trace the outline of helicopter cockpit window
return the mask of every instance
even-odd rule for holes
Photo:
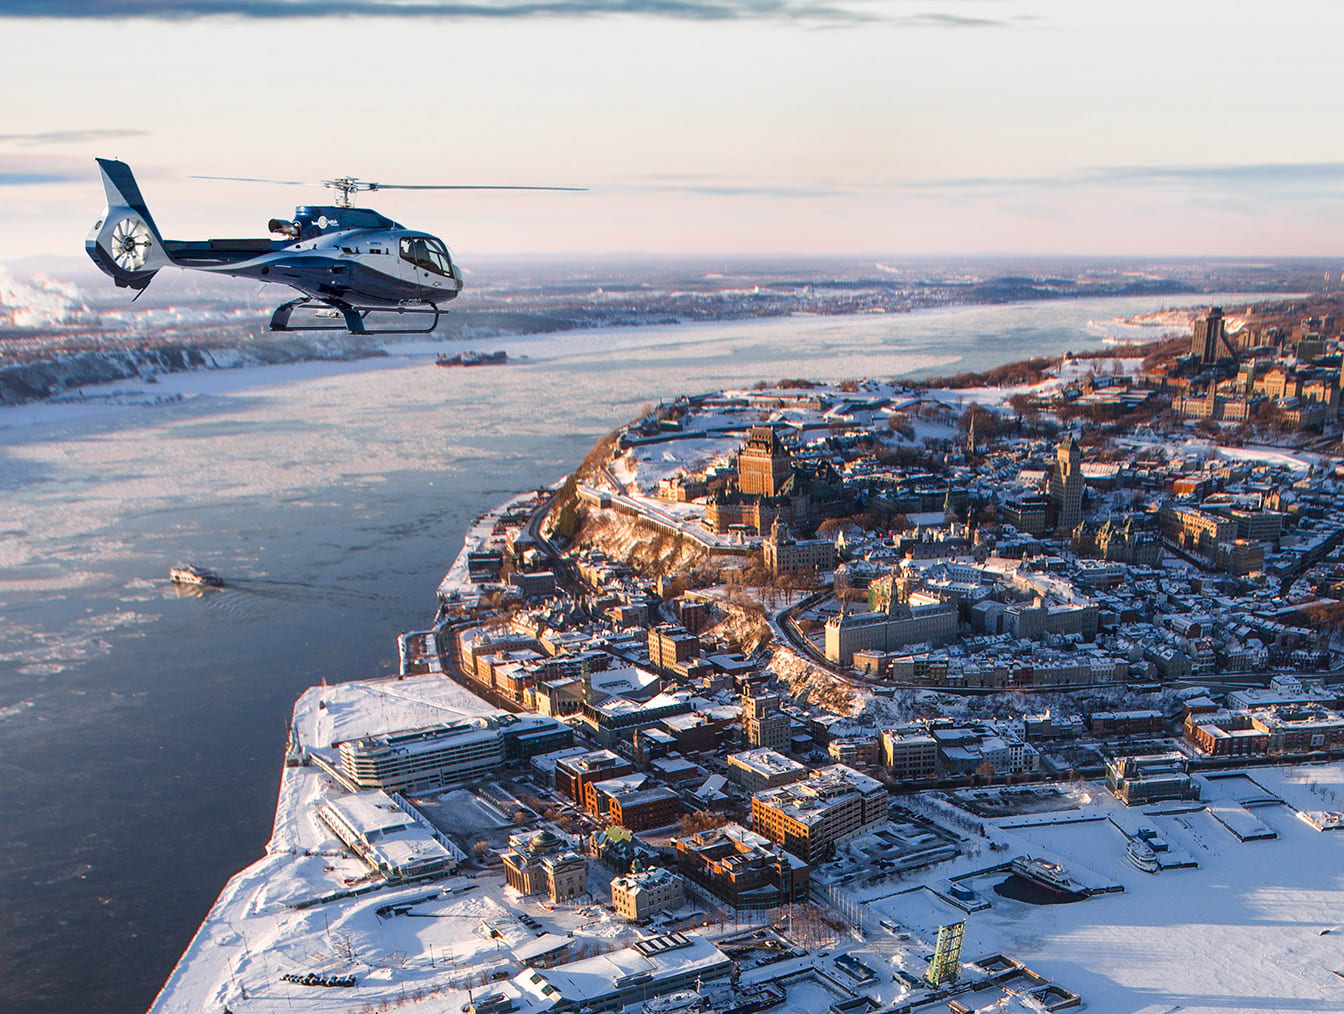
[[[451,276],[451,267],[446,248],[437,240],[427,240],[423,238],[402,238],[400,245],[401,257],[424,270],[446,276]]]
[[[426,245],[429,255],[436,266],[430,270],[435,270],[439,273],[451,277],[452,271],[450,258],[446,248],[440,241],[433,239],[428,239]]]

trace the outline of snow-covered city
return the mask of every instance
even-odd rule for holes
[[[1237,433],[1191,422],[1180,389],[1289,372],[1300,385],[1329,375],[1321,410],[1338,411],[1338,353],[1311,328],[1258,333],[1250,310],[1229,329],[1214,310],[1160,349],[1036,362],[952,385],[794,380],[667,401],[603,439],[564,482],[515,496],[476,521],[440,586],[433,625],[398,635],[398,674],[310,688],[295,704],[272,838],[263,858],[228,884],[156,1001],[155,1010],[742,1011],[1136,1011],[1333,1010],[1344,997],[1344,835],[1344,690],[1337,628],[1343,479],[1314,430],[1287,427],[1262,404]],[[1201,362],[1207,328],[1221,344]]]

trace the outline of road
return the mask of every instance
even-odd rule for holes
[[[527,533],[541,554],[546,557],[553,572],[556,576],[557,585],[580,601],[590,590],[579,574],[573,562],[542,534],[541,530],[545,520],[554,506],[556,497],[554,493],[538,505],[527,523]]]

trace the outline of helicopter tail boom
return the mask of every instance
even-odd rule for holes
[[[120,286],[143,290],[159,269],[173,263],[131,170],[125,162],[98,158],[98,162],[107,200],[106,208],[86,239],[86,251],[97,266]]]

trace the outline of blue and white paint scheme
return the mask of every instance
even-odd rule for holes
[[[346,329],[355,333],[421,333],[433,330],[443,306],[463,289],[463,277],[444,242],[432,235],[407,228],[370,209],[352,207],[351,194],[365,189],[579,189],[554,187],[405,187],[364,182],[347,177],[323,182],[337,193],[336,205],[298,206],[291,220],[271,219],[268,228],[274,238],[244,239],[164,240],[151,216],[130,167],[122,161],[97,159],[107,199],[107,207],[85,241],[86,251],[97,266],[120,286],[143,290],[161,268],[171,266],[287,285],[303,294],[279,307],[271,318],[272,331]],[[429,316],[428,326],[369,328],[366,319],[376,311]],[[290,316],[298,309],[316,309],[315,323],[290,325]],[[339,316],[344,324],[321,322]]]

